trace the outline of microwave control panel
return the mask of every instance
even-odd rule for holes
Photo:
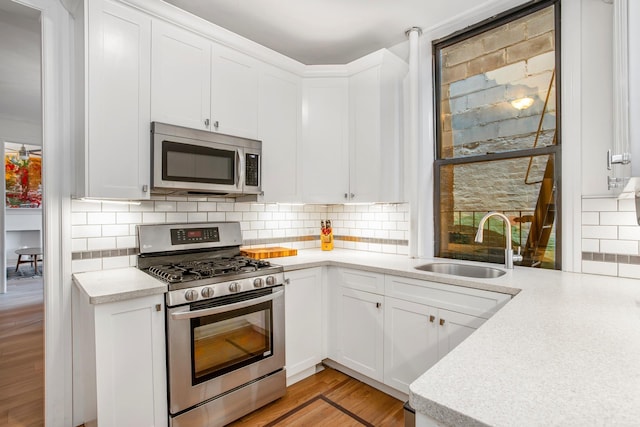
[[[212,227],[208,228],[197,228],[175,229],[171,229],[171,241],[172,245],[213,242],[219,242],[220,240],[218,227]]]
[[[245,173],[246,177],[246,186],[251,186],[255,187],[259,186],[259,155],[255,154],[247,153],[245,157],[246,163]]]

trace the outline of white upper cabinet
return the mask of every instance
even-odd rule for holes
[[[407,64],[384,49],[373,54],[378,63],[352,75],[349,79],[350,148],[349,155],[349,202],[404,202],[402,171],[403,153],[401,140],[402,116],[402,83],[408,69]]]
[[[408,70],[407,64],[386,50],[380,50],[347,65],[341,70],[350,77],[309,77],[304,79],[302,128],[303,201],[313,203],[344,203],[399,202],[404,201],[403,187],[402,112],[402,89],[404,77]]]
[[[206,38],[171,24],[154,20],[153,24],[151,85],[152,89],[151,108],[152,120],[198,129],[207,130],[248,138],[257,139],[258,117],[258,88],[259,62],[249,56],[217,44]]]
[[[301,157],[303,202],[311,203],[344,203],[348,197],[348,85],[348,78],[335,78],[306,78],[303,83],[302,126],[302,150]]]
[[[258,139],[257,131],[258,127],[258,87],[259,63],[252,58],[237,51],[216,44],[213,49],[211,96],[211,110],[212,130],[222,133],[254,139]]]
[[[299,180],[299,161],[298,157],[300,128],[301,78],[273,67],[265,67],[260,75],[259,86],[258,130],[259,138],[262,142],[262,186],[265,202],[297,202],[301,200]]]
[[[150,86],[151,18],[143,13],[114,1],[99,0],[86,3],[85,15],[88,22],[85,40],[86,70],[82,64],[80,74],[84,73],[86,105],[84,134],[76,147],[77,172],[75,196],[120,199],[148,199],[149,172]]]
[[[207,39],[176,26],[157,20],[153,20],[151,85],[152,89],[151,104],[151,120],[198,129],[207,130],[211,127],[211,57],[212,43]]]

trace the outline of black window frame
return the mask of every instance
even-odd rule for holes
[[[562,166],[561,91],[561,6],[561,0],[534,0],[489,18],[442,38],[432,41],[433,86],[434,90],[433,104],[434,118],[434,191],[433,195],[434,211],[434,254],[439,257],[442,251],[440,234],[441,216],[440,202],[441,198],[440,179],[441,168],[451,165],[455,165],[538,156],[547,154],[555,156],[555,164],[556,210],[555,225],[556,229],[555,270],[562,270],[562,246],[561,242],[562,224]],[[440,119],[441,113],[441,94],[440,53],[442,49],[531,14],[550,6],[554,6],[554,25],[556,120],[556,144],[551,146],[544,146],[520,150],[490,153],[485,154],[445,159],[441,158],[441,145],[442,123]]]

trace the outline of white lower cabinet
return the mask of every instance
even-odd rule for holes
[[[287,381],[288,385],[301,379],[300,374],[316,366],[323,358],[323,304],[322,267],[286,272],[286,278],[288,282],[285,289],[285,326],[286,348],[286,361]]]
[[[346,268],[330,269],[327,277],[331,278],[330,299],[331,312],[335,317],[335,323],[329,331],[330,357],[340,364],[370,378],[404,393],[409,393],[409,385],[465,339],[510,299],[509,295],[427,281]]]
[[[382,382],[383,378],[383,342],[384,338],[383,325],[383,296],[367,292],[341,287],[338,296],[338,320],[336,350],[337,362],[372,379]]]
[[[484,323],[487,319],[437,308],[431,306],[393,298],[385,297],[385,320],[384,329],[385,333],[384,354],[384,383],[405,393],[409,393],[409,385],[430,368],[450,351],[462,342],[474,331]]]
[[[385,297],[385,317],[384,326],[386,341],[384,347],[384,383],[408,394],[408,385],[425,372],[439,360],[438,342],[438,325],[436,321],[437,309],[429,306],[393,298]]]
[[[164,295],[155,295],[117,302],[93,305],[83,293],[74,288],[74,372],[83,379],[74,384],[74,406],[78,406],[77,416],[85,425],[96,421],[98,426],[166,426],[168,422],[167,409],[164,302]]]

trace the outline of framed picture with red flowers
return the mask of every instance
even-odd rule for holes
[[[41,208],[42,199],[41,152],[40,147],[30,146],[36,149],[31,150],[22,145],[18,150],[14,150],[7,147],[5,150],[5,162],[6,208]]]

